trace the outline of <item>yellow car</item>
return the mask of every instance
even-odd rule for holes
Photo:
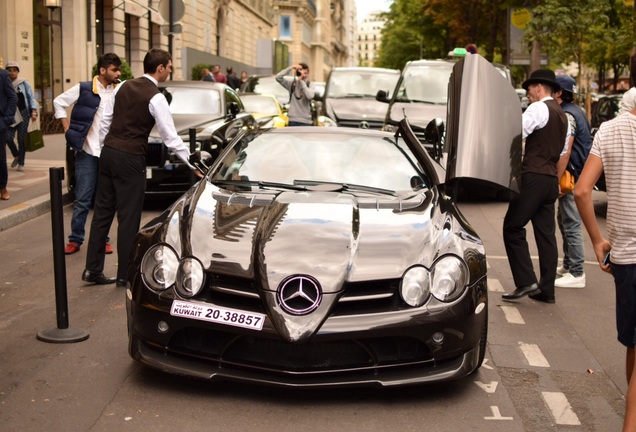
[[[241,93],[240,97],[244,105],[246,112],[251,113],[262,129],[263,128],[278,128],[288,126],[288,117],[286,112],[282,108],[276,97],[272,95],[251,94]]]

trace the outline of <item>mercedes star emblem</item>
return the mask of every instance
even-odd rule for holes
[[[280,284],[277,295],[281,307],[287,312],[294,315],[305,315],[315,310],[320,304],[322,297],[322,292],[318,282],[313,278],[309,276],[295,275],[286,279]]]

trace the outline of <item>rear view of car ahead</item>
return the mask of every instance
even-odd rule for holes
[[[192,151],[198,150],[209,154],[213,161],[222,150],[241,130],[257,126],[254,118],[244,110],[243,104],[235,91],[225,84],[200,81],[169,81],[160,84],[160,89],[167,98],[177,131],[186,143],[190,142]],[[151,197],[179,195],[188,190],[198,179],[184,163],[163,144],[155,127],[150,134],[146,159],[147,166],[146,175],[146,196]],[[194,136],[190,136],[192,129]]]
[[[308,387],[369,385],[382,386],[406,385],[466,377],[481,365],[486,351],[488,316],[487,264],[483,242],[455,205],[452,182],[472,179],[501,187],[513,186],[521,155],[521,118],[510,116],[510,105],[519,101],[512,87],[486,95],[481,86],[463,92],[476,75],[487,90],[496,72],[484,58],[475,56],[458,63],[452,84],[457,106],[450,107],[445,142],[449,154],[447,166],[430,157],[405,121],[401,122],[397,134],[362,129],[301,127],[246,131],[225,150],[203,179],[138,233],[128,277],[127,306],[130,356],[148,366],[170,372],[213,380],[227,379],[281,386]],[[492,108],[478,109],[489,96]],[[429,133],[430,140],[442,138]]]
[[[338,126],[380,130],[383,126],[387,106],[375,100],[376,93],[382,89],[388,94],[392,92],[400,76],[399,70],[368,67],[333,68],[328,78],[323,98],[323,114]]]

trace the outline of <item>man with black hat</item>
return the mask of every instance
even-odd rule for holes
[[[582,221],[576,206],[573,193],[571,192],[560,195],[558,202],[557,220],[562,235],[564,256],[562,265],[557,268],[557,278],[555,282],[555,287],[570,288],[584,288],[586,283],[584,271],[584,262],[585,256],[582,232]],[[568,145],[571,150],[566,169],[578,180],[592,145],[590,126],[585,113],[581,108],[573,103],[576,81],[568,75],[556,75],[556,81],[561,87],[560,91],[556,92],[555,99],[561,106],[565,113],[570,125],[571,135],[568,140]]]
[[[560,89],[552,70],[537,70],[521,85],[526,91],[531,104],[522,115],[522,137],[525,141],[524,153],[521,168],[520,193],[511,200],[504,219],[503,232],[505,246],[516,289],[512,293],[503,295],[502,299],[507,301],[516,300],[528,295],[534,300],[550,303],[555,303],[554,290],[558,256],[558,251],[555,233],[555,203],[559,193],[557,164],[564,149],[569,127],[565,114],[557,102],[552,98],[552,94]],[[539,254],[540,280],[537,281],[528,246],[525,227],[531,220]]]

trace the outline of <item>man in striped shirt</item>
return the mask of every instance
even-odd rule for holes
[[[614,276],[616,295],[616,317],[618,341],[626,347],[626,373],[628,385],[626,401],[626,410],[623,431],[636,431],[636,377],[635,369],[636,321],[636,214],[633,210],[636,206],[636,108],[602,124],[595,136],[589,156],[574,191],[575,199],[581,217],[591,239],[600,268]],[[603,172],[605,173],[607,196],[607,229],[608,239],[605,239],[599,228],[595,215],[592,198],[593,187]],[[611,259],[606,259],[609,254],[611,250]]]

